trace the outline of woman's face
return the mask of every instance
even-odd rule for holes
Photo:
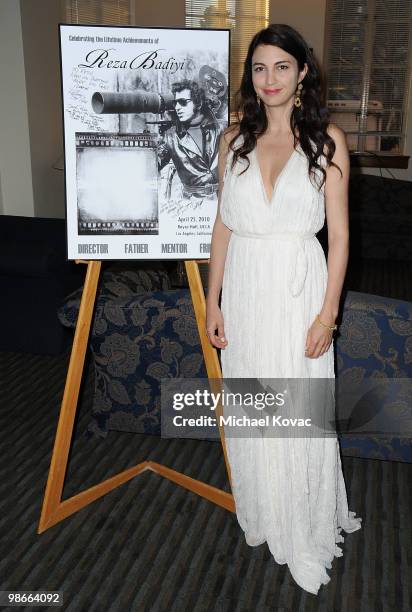
[[[272,45],[259,45],[255,50],[252,57],[252,81],[256,93],[267,106],[278,106],[283,105],[291,99],[295,94],[298,84],[303,78],[307,71],[307,66],[305,63],[305,68],[299,73],[297,61],[294,57],[282,49]]]

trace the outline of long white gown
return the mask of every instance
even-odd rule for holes
[[[267,198],[255,150],[249,154],[250,166],[246,172],[238,176],[247,163],[241,159],[231,170],[232,152],[228,154],[220,206],[222,221],[232,230],[224,270],[221,305],[228,344],[221,352],[223,379],[334,378],[333,343],[325,354],[318,358],[305,357],[305,342],[308,329],[321,309],[326,289],[328,271],[324,252],[315,234],[323,227],[325,220],[324,185],[320,191],[309,180],[307,159],[299,143],[276,180],[271,201]],[[325,569],[331,569],[333,559],[344,554],[337,543],[345,541],[340,531],[352,532],[361,528],[361,519],[348,509],[347,494],[342,471],[339,444],[336,436],[315,438],[263,436],[251,428],[248,437],[225,437],[237,517],[248,545],[255,546],[266,542],[277,564],[287,563],[294,580],[307,591],[316,595],[320,587],[331,579]]]

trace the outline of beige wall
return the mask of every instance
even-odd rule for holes
[[[60,78],[57,25],[60,20],[60,0],[0,0],[0,55],[8,60],[0,65],[0,75],[2,86],[0,125],[2,137],[0,143],[0,213],[8,214],[63,217],[65,213],[64,206],[63,173],[52,169],[53,164],[62,152],[62,129],[60,101]],[[320,61],[323,61],[326,0],[270,0],[270,22],[291,24],[304,36]],[[150,0],[146,2],[132,0],[135,25],[184,27],[185,0]],[[392,169],[393,175],[399,179],[412,180],[412,167],[407,170]],[[412,107],[411,103],[408,124],[407,152],[412,151]],[[379,174],[380,170],[362,169],[362,173]],[[390,176],[384,169],[383,176]]]
[[[324,35],[326,0],[274,0],[270,1],[269,19],[271,23],[283,23],[294,27],[305,39],[308,43],[309,47],[312,47],[317,58],[321,63],[323,58]]]
[[[147,27],[148,26],[185,27],[185,4],[184,0],[134,0],[134,21],[135,25]]]
[[[0,116],[0,168],[1,214],[34,216],[34,205],[32,183],[27,103],[21,22],[20,5],[16,0],[0,0],[0,55],[2,59],[0,63],[1,101]]]
[[[0,174],[0,215],[3,214],[4,214],[3,197],[2,193],[1,178],[1,172]]]
[[[35,216],[54,217],[64,217],[64,182],[63,173],[52,168],[53,164],[62,152],[62,130],[58,28],[60,17],[60,6],[57,0],[21,0],[21,16],[24,53],[31,154],[31,164],[33,183],[34,208]]]

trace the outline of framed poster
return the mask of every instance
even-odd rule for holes
[[[68,259],[209,259],[211,236],[217,209],[219,137],[229,121],[229,30],[150,28],[107,26],[67,25],[59,24],[64,133]]]

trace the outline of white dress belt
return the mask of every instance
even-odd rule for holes
[[[249,232],[240,232],[232,230],[232,234],[239,237],[255,239],[278,240],[285,240],[294,241],[296,246],[292,268],[292,273],[288,283],[290,292],[293,297],[300,295],[303,289],[306,278],[308,266],[307,258],[304,245],[304,240],[316,238],[316,234],[309,232],[294,232],[282,231],[264,234],[256,234]]]

